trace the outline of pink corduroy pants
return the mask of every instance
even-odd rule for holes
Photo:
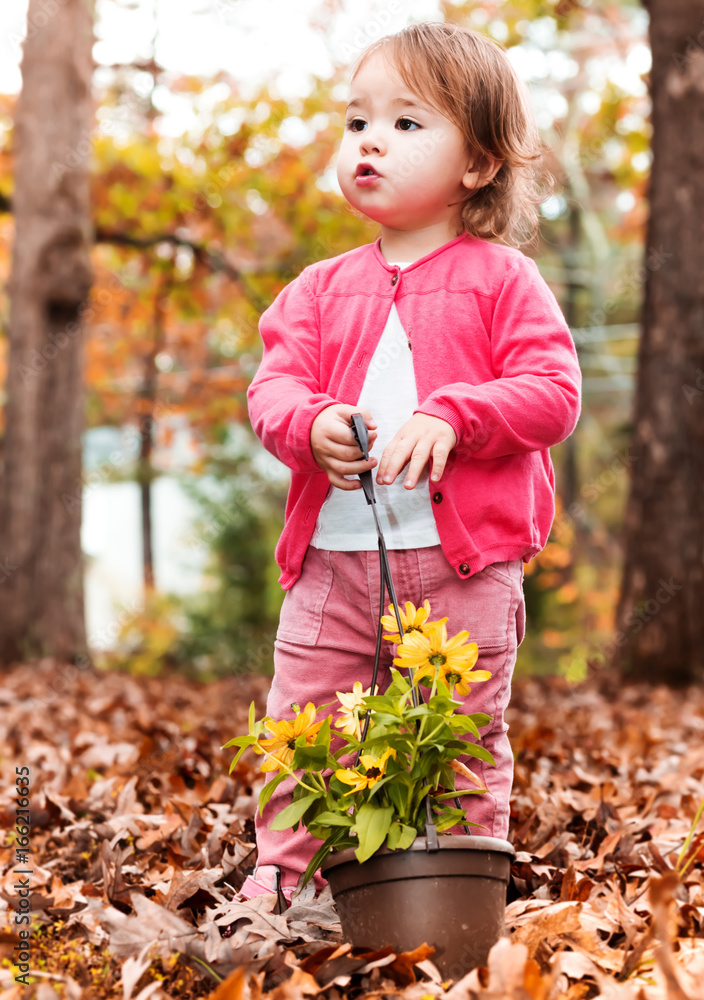
[[[468,642],[477,642],[480,654],[475,668],[489,669],[492,679],[474,684],[461,709],[468,714],[484,712],[493,719],[481,732],[481,742],[493,755],[496,767],[469,756],[458,758],[478,774],[489,792],[459,799],[470,821],[483,824],[484,829],[471,827],[473,834],[507,839],[509,818],[509,800],[513,777],[513,756],[504,719],[517,651],[526,631],[522,560],[494,563],[469,579],[459,579],[439,545],[416,549],[388,550],[389,564],[399,606],[404,613],[406,600],[418,607],[429,600],[431,621],[445,617],[448,638],[465,629],[470,633]],[[276,719],[293,718],[292,703],[320,705],[335,700],[335,691],[350,692],[355,681],[361,681],[365,690],[371,684],[380,606],[379,551],[330,551],[308,546],[300,577],[284,597],[274,649],[275,674],[267,701],[267,714]],[[271,831],[267,824],[290,802],[294,779],[287,779],[278,788],[256,823],[258,865],[280,865],[283,886],[293,886],[321,843],[300,826],[298,830]],[[380,693],[389,685],[391,664],[399,647],[382,638],[378,681]],[[456,788],[475,788],[469,780],[456,774]],[[319,889],[327,883],[318,872],[314,881]],[[391,602],[386,591],[384,614]],[[452,832],[465,833],[461,826]]]

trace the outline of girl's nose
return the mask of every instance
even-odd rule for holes
[[[366,133],[364,139],[360,143],[360,152],[363,157],[373,152],[376,153],[382,153],[383,145],[377,137],[371,137]]]

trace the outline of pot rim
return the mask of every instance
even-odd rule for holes
[[[459,850],[492,851],[509,855],[514,858],[516,853],[512,844],[506,840],[484,836],[440,834],[438,840],[441,850]],[[356,848],[351,847],[339,852],[334,851],[323,862],[321,866],[321,872],[346,863],[352,861],[359,865],[368,863],[358,861],[355,854]],[[383,847],[376,851],[367,861],[372,861],[376,856],[404,854],[414,851],[421,851],[426,852],[426,836],[418,836],[408,849],[402,850],[391,850],[387,847]]]

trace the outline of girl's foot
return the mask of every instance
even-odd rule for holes
[[[280,868],[275,865],[257,867],[252,875],[247,877],[241,887],[237,897],[239,901],[245,901],[264,894],[277,894],[277,885]],[[285,886],[281,885],[280,889],[288,903],[296,885]]]

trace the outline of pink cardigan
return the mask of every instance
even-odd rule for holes
[[[460,579],[468,578],[493,562],[534,557],[546,544],[554,515],[554,472],[548,448],[571,434],[581,411],[581,375],[571,334],[557,302],[533,260],[520,251],[463,233],[403,269],[384,260],[377,241],[305,267],[261,315],[259,327],[264,347],[262,360],[246,394],[251,424],[264,447],[292,471],[283,530],[275,551],[283,590],[295,584],[324,499],[332,487],[325,472],[314,461],[310,443],[311,423],[324,408],[335,403],[357,404],[369,364],[394,302],[409,338],[421,412],[445,419],[458,435],[441,480],[428,483],[442,549]],[[358,502],[367,504],[361,490]]]

